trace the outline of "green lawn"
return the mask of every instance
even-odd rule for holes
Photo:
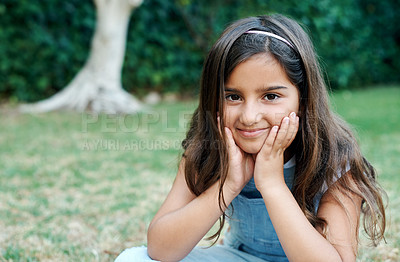
[[[144,113],[128,116],[112,117],[103,115],[96,117],[88,114],[66,113],[54,113],[34,115],[16,113],[10,106],[3,106],[0,110],[1,115],[0,136],[0,261],[111,261],[126,247],[145,244],[147,226],[166,195],[174,178],[181,153],[180,143],[185,133],[195,102],[163,103]],[[363,151],[379,172],[379,180],[389,195],[387,244],[383,243],[376,248],[361,246],[359,261],[400,261],[400,198],[397,193],[400,189],[400,129],[400,87],[386,87],[356,91],[338,92],[332,96],[333,105],[340,114],[353,125],[361,143]]]
[[[338,113],[344,117],[354,128],[359,139],[364,154],[378,171],[378,178],[381,184],[386,191],[388,196],[387,229],[386,238],[387,244],[382,243],[376,248],[371,248],[367,246],[361,246],[359,260],[362,261],[400,261],[400,197],[398,193],[400,188],[400,87],[392,87],[378,88],[363,90],[339,92],[333,96],[332,102]]]

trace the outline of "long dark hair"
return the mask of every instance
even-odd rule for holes
[[[223,126],[224,84],[236,66],[256,54],[264,53],[272,56],[281,64],[292,83],[298,88],[300,95],[300,125],[298,133],[291,146],[296,153],[296,161],[295,182],[292,192],[300,207],[312,225],[326,229],[326,222],[316,216],[314,198],[321,190],[324,184],[334,186],[346,194],[354,193],[363,199],[362,209],[365,229],[370,238],[376,243],[383,238],[385,227],[385,213],[381,190],[376,181],[376,174],[374,168],[362,155],[356,140],[347,124],[330,110],[327,90],[314,48],[307,34],[297,22],[282,15],[273,15],[246,18],[235,22],[226,29],[211,49],[205,61],[201,81],[200,102],[194,113],[189,131],[183,143],[185,162],[185,176],[188,187],[195,195],[199,195],[215,183],[220,181],[219,203],[222,211],[226,208],[222,190],[227,174],[228,152],[218,129],[217,115],[221,116],[219,125]],[[247,30],[258,30],[270,32],[280,36],[289,41],[290,45],[278,39],[261,34],[247,34]],[[213,237],[219,237],[225,218],[225,213],[221,219],[220,229]],[[351,177],[344,174],[350,166]],[[342,170],[341,178],[337,181],[337,172]]]

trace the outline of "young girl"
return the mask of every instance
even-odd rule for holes
[[[116,261],[141,261],[147,259],[167,261],[355,261],[357,252],[359,220],[362,212],[365,231],[375,244],[382,239],[385,228],[385,210],[373,167],[362,155],[355,139],[346,124],[329,109],[328,95],[312,43],[307,35],[297,23],[281,15],[273,15],[242,19],[228,27],[212,48],[205,62],[202,78],[199,105],[195,112],[186,138],[183,143],[184,152],[175,181],[169,194],[148,228],[148,247],[126,249]],[[226,217],[229,221],[229,227],[223,239],[223,245],[215,245],[210,248],[194,248],[197,244],[220,218],[220,228],[214,237],[218,239]]]

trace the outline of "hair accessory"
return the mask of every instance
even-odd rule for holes
[[[287,44],[288,45],[293,49],[294,49],[294,46],[288,41],[282,37],[280,36],[269,32],[257,30],[250,30],[244,33],[251,34],[261,34],[269,36],[279,40]]]

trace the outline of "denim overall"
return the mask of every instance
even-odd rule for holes
[[[268,214],[263,198],[255,186],[254,179],[251,179],[238,196],[232,201],[232,205],[228,209],[227,214],[231,216],[229,220],[230,230],[224,235],[224,245],[216,245],[210,248],[205,248],[197,247],[186,257],[181,261],[188,262],[202,262],[206,261],[211,262],[229,262],[233,261],[254,262],[263,262],[268,261],[273,262],[288,261],[280,243]],[[135,247],[124,250],[117,258],[114,262],[153,261],[148,255],[146,247]],[[293,186],[295,168],[295,156],[284,165],[284,179],[290,190]],[[325,183],[314,199],[316,213],[321,198],[328,187]],[[350,168],[349,164],[346,166],[346,173]],[[341,175],[340,170],[337,177],[334,180],[338,179]]]
[[[230,230],[226,233],[224,241],[227,245],[255,256],[268,261],[288,261],[268,214],[264,201],[260,193],[256,188],[253,177],[237,197],[232,201],[233,209],[233,215],[231,206],[227,214],[232,216],[229,220]],[[284,165],[284,178],[289,189],[292,189],[294,179],[295,165],[295,159],[293,158]]]

